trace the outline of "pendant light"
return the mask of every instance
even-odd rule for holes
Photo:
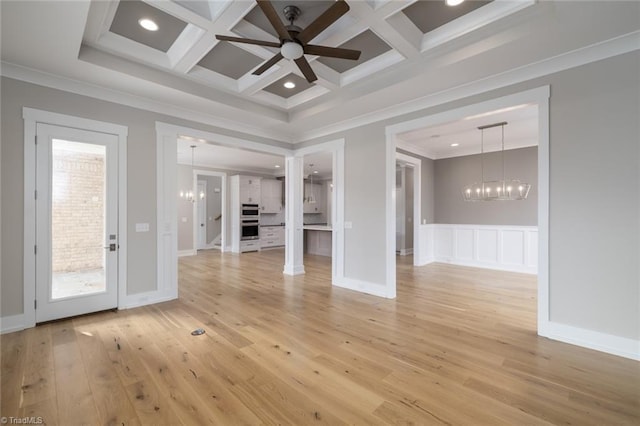
[[[516,179],[506,179],[505,175],[504,136],[504,127],[508,124],[506,121],[477,127],[481,132],[481,151],[480,155],[481,167],[481,181],[465,186],[462,190],[463,199],[466,201],[508,201],[523,200],[527,198],[531,185]],[[486,181],[484,171],[484,130],[501,126],[501,144],[502,180]]]
[[[190,189],[186,191],[181,190],[179,194],[180,198],[186,199],[188,201],[192,203],[195,203],[193,188]],[[191,145],[190,147],[192,152],[191,153],[191,176],[193,176],[194,164],[194,151],[196,147],[196,145]],[[204,198],[204,194],[202,191],[200,194],[200,198],[202,199]]]

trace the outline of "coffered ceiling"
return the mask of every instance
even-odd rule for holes
[[[460,34],[455,21],[464,16],[476,27],[519,10],[531,2],[512,2],[470,1],[454,7],[446,6],[445,1],[349,1],[351,10],[312,40],[314,44],[358,50],[362,52],[358,61],[306,55],[319,79],[314,84],[302,83],[300,70],[290,61],[282,60],[260,76],[251,74],[257,67],[278,53],[279,49],[249,44],[220,41],[215,38],[217,34],[279,42],[277,34],[255,1],[219,1],[185,0],[177,2],[144,0],[92,2],[83,39],[83,46],[152,67],[201,85],[286,112],[360,81],[433,48],[437,43],[422,46],[424,41],[440,34],[440,44]],[[279,0],[271,2],[283,22],[287,22],[283,11],[286,6],[293,5],[303,11],[294,24],[304,29],[332,5],[332,1],[307,1]],[[147,31],[138,24],[140,19],[150,19],[157,23],[157,31]],[[99,64],[116,70],[121,68],[106,61]],[[295,88],[285,89],[282,85],[285,81],[294,82]]]
[[[254,0],[132,0],[24,1],[2,0],[2,75],[126,104],[279,141],[295,143],[372,120],[378,116],[392,117],[412,102],[465,88],[468,84],[529,66],[541,71],[545,61],[639,31],[639,2],[579,2],[522,0],[466,1],[457,7],[447,7],[442,0],[347,0],[350,10],[312,40],[313,44],[362,50],[360,60],[354,61],[305,56],[319,79],[312,84],[307,83],[294,63],[283,59],[259,77],[251,73],[276,52],[275,48],[217,41],[216,34],[278,42],[273,29]],[[303,12],[296,24],[304,28],[331,5],[331,1],[284,1],[272,1],[279,14],[286,5],[297,5]],[[158,31],[143,30],[137,22],[143,17],[156,21]],[[284,89],[286,81],[295,82],[295,89]]]

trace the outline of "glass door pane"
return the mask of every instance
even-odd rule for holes
[[[106,156],[106,147],[101,145],[52,139],[51,164],[52,168],[51,197],[51,300],[104,292],[106,291],[105,268],[105,251],[104,244],[107,239],[105,234]]]

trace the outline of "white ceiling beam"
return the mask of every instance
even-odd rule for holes
[[[386,20],[390,13],[396,12],[407,6],[405,2],[390,2],[376,11],[372,10],[370,6],[364,2],[352,2],[351,9],[355,16],[357,16],[360,24],[370,29],[406,58],[411,59],[420,56],[420,51],[394,27]]]

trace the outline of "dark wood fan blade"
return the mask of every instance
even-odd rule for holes
[[[314,21],[306,27],[303,31],[298,34],[297,39],[304,45],[310,41],[336,21],[342,16],[349,11],[350,8],[346,2],[342,0],[336,2]]]
[[[337,58],[354,60],[358,60],[361,54],[360,51],[348,49],[328,47],[324,46],[312,45],[304,45],[304,53],[314,55]]]
[[[304,56],[301,57],[295,60],[295,62],[300,70],[303,74],[309,83],[310,83],[317,80],[317,77]]]
[[[280,47],[280,43],[251,39],[243,38],[226,36],[222,35],[216,35],[217,40],[225,41],[243,43],[270,47],[274,47],[278,48]]]
[[[282,59],[283,59],[282,53],[278,53],[254,71],[252,74],[256,75],[260,75],[270,68]]]
[[[257,3],[260,8],[269,21],[281,40],[287,40],[292,39],[288,31],[279,16],[272,4],[271,1],[265,0],[257,0]]]

